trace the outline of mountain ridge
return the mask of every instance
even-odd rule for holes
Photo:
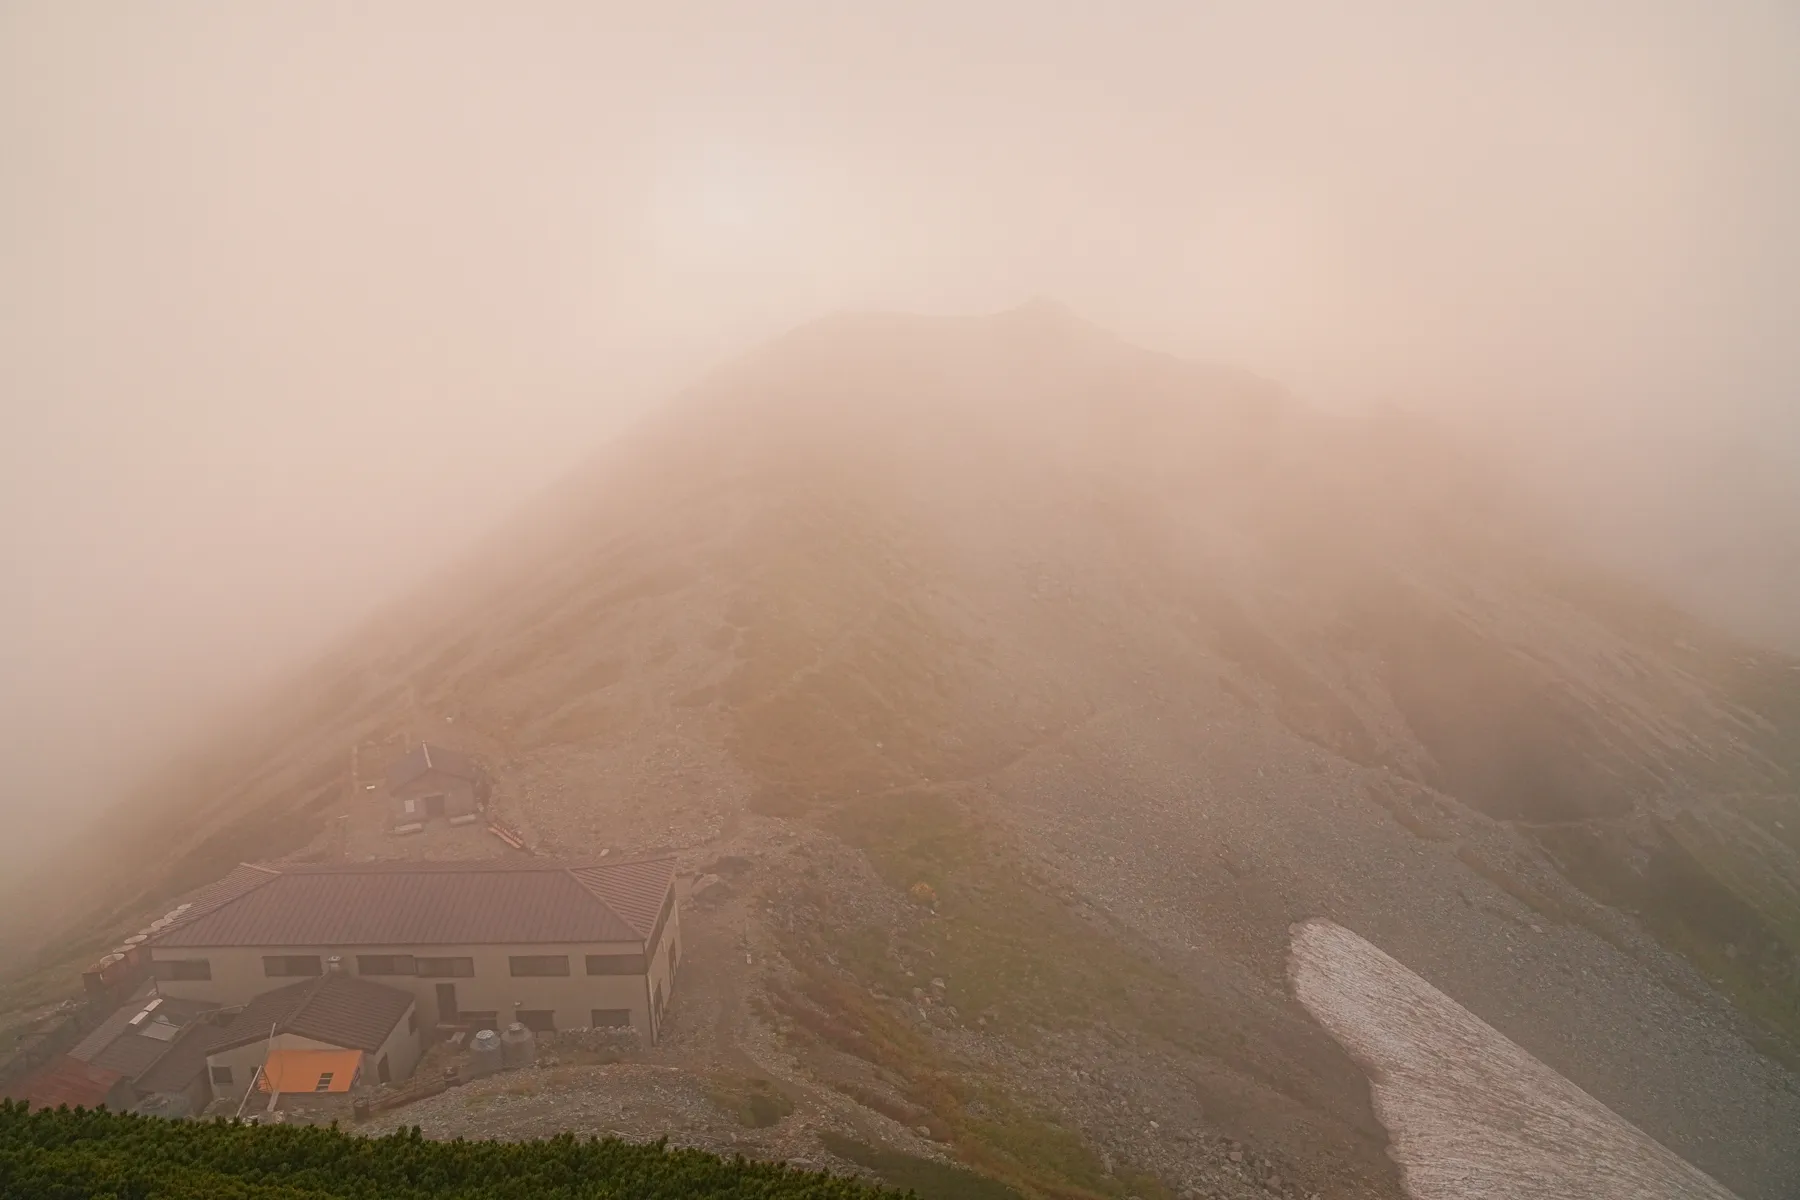
[[[1430,429],[1402,416],[1332,418],[1252,375],[1137,349],[1056,309],[1030,306],[983,319],[849,313],[804,327],[710,376],[601,453],[477,557],[368,630],[181,789],[116,836],[171,868],[120,874],[112,909],[201,882],[229,856],[334,854],[325,817],[358,799],[344,780],[352,749],[439,731],[488,763],[502,811],[550,851],[671,848],[696,871],[733,854],[759,864],[741,913],[770,964],[742,981],[775,1015],[733,1017],[735,1045],[777,1035],[815,1084],[894,1091],[971,1162],[1026,1189],[1137,1187],[1077,1156],[1050,1171],[1021,1148],[1052,1116],[998,1105],[983,1089],[1029,1085],[1098,1158],[1141,1164],[1159,1178],[1236,1178],[1223,1141],[1178,1151],[1119,1112],[1185,1110],[1314,1189],[1391,1196],[1396,1185],[1360,1074],[1285,992],[1287,926],[1317,916],[1354,928],[1742,1196],[1777,1195],[1800,1178],[1800,1153],[1778,1135],[1797,1105],[1790,1045],[1800,1021],[1780,1000],[1796,975],[1800,676],[1789,661],[1743,647],[1577,561],[1512,490]],[[919,987],[891,966],[949,961],[954,1016],[917,1022],[868,997]],[[1074,1087],[1053,1072],[1057,1054],[1126,1083]],[[939,895],[946,923],[906,899],[917,882]],[[490,853],[477,834],[443,852]],[[374,836],[357,853],[403,852]]]

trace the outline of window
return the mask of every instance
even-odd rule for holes
[[[664,999],[662,985],[659,980],[654,986],[653,1000],[654,1010],[657,1017],[660,1020],[664,1004]]]
[[[210,1070],[210,1079],[212,1084],[216,1086],[229,1086],[233,1084],[232,1070],[230,1066],[212,1066]]]
[[[416,813],[416,801],[412,798],[406,798],[403,802],[403,806],[404,812],[408,815],[412,815]]]
[[[379,1060],[377,1066],[378,1081],[382,1084],[387,1084],[391,1082],[391,1075],[388,1055],[383,1055]]]
[[[530,955],[528,956],[509,956],[510,974],[515,977],[566,976],[570,974],[569,956],[563,955]]]
[[[641,954],[617,954],[613,955],[586,955],[586,973],[591,976],[600,975],[641,975],[647,972],[645,956]]]
[[[331,1087],[335,1072],[326,1071],[320,1074],[317,1082],[314,1091],[318,1093],[322,1093],[329,1092]]]
[[[209,959],[191,959],[187,960],[157,960],[152,963],[152,973],[156,979],[172,981],[203,981],[211,979],[210,963]]]
[[[265,977],[318,976],[322,974],[322,962],[319,955],[299,955],[295,956],[263,956]]]
[[[515,1015],[517,1021],[535,1033],[549,1033],[555,1030],[554,1014],[553,1010],[533,1010],[517,1009]]]
[[[626,1028],[632,1026],[632,1015],[630,1009],[594,1009],[591,1013],[591,1028]]]
[[[416,975],[415,961],[413,956],[408,954],[398,955],[357,955],[357,970],[360,975],[391,976]]]
[[[416,1033],[418,1026],[418,1021],[416,1008],[408,1012],[408,1033]]]
[[[469,957],[421,958],[415,959],[417,976],[432,978],[461,978],[474,976],[473,958]]]

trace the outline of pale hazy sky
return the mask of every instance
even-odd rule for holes
[[[0,753],[15,802],[44,836],[101,801],[209,705],[322,642],[568,466],[644,401],[763,336],[846,305],[980,312],[1046,293],[1140,341],[1252,367],[1326,403],[1388,396],[1453,412],[1588,487],[1594,517],[1676,560],[1747,504],[1800,513],[1800,81],[1800,6],[1789,1],[1570,0],[1566,3],[948,0],[704,3],[8,2],[0,4],[0,549],[9,568],[0,607]]]

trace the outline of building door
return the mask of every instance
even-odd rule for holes
[[[426,816],[442,818],[445,814],[446,796],[441,794],[426,796],[424,799]]]
[[[455,1024],[459,1014],[457,1005],[456,986],[452,983],[440,983],[435,986],[439,1024]]]

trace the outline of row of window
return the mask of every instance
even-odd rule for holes
[[[357,955],[357,973],[366,976],[412,976],[428,978],[471,978],[476,974],[472,957],[418,957],[411,955]],[[570,976],[572,967],[568,955],[509,955],[509,974],[513,977]],[[292,955],[262,957],[265,977],[278,978],[320,976],[324,970],[323,958],[317,955]],[[648,971],[646,959],[642,954],[585,955],[585,973],[590,976],[642,975]],[[212,979],[210,961],[206,959],[158,960],[153,963],[155,977],[166,980],[206,981]]]

